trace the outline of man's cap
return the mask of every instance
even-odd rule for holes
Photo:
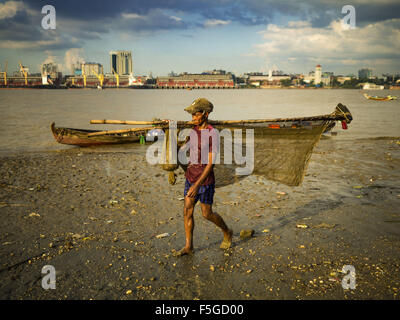
[[[184,109],[186,111],[191,114],[195,114],[197,112],[201,112],[205,111],[210,113],[211,112],[213,111],[213,105],[211,102],[204,98],[199,98],[195,100],[194,100],[192,104],[188,107]]]

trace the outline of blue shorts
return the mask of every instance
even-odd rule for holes
[[[211,184],[211,185],[200,186],[200,187],[196,196],[195,197],[195,202],[196,204],[199,199],[201,203],[210,205],[213,203],[213,199],[215,191],[215,184]],[[186,179],[185,183],[184,196],[185,198],[189,189],[193,184],[192,184]]]

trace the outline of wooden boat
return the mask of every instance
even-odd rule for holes
[[[342,121],[342,128],[347,130],[347,125],[353,120],[352,115],[345,105],[339,104],[331,114],[318,116],[293,118],[262,119],[250,120],[226,120],[222,121],[214,120],[209,120],[209,123],[219,130],[226,128],[233,129],[237,128],[248,129],[254,129],[256,135],[278,134],[289,131],[295,134],[297,129],[311,129],[316,127],[325,126],[324,133],[329,132],[335,125],[337,121]],[[66,128],[56,127],[54,121],[51,125],[51,129],[57,142],[70,145],[85,146],[115,144],[139,142],[141,136],[146,136],[152,129],[164,129],[168,128],[168,122],[160,120],[154,121],[136,121],[114,120],[91,120],[90,124],[114,124],[137,125],[153,125],[150,127],[134,128],[128,129],[104,131]],[[177,121],[177,127],[180,129],[194,126],[190,121]]]
[[[92,137],[88,135],[100,131],[98,130],[93,130],[77,129],[61,127],[56,127],[54,121],[51,125],[51,130],[53,134],[56,141],[62,144],[75,145],[84,147],[89,146],[102,145],[117,144],[138,142],[140,139],[140,134],[136,134],[135,132],[118,134],[97,136]]]
[[[363,93],[364,97],[370,100],[380,101],[384,101],[395,100],[397,99],[397,96],[393,96],[389,95],[385,97],[377,96],[370,96],[366,93]]]

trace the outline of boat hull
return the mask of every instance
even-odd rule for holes
[[[89,134],[100,131],[98,130],[94,130],[76,129],[70,128],[56,127],[54,121],[51,125],[51,129],[54,137],[57,142],[62,144],[73,145],[84,147],[90,146],[105,145],[118,144],[139,142],[140,136],[133,134],[118,134],[112,135],[96,136],[90,137]]]
[[[379,101],[385,101],[396,100],[397,98],[397,96],[389,96],[391,95],[384,97],[374,96],[370,96],[366,94],[364,94],[364,97],[370,100]]]

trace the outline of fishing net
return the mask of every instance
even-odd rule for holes
[[[238,175],[237,169],[245,166],[249,167],[249,163],[253,162],[254,166],[252,172],[247,173],[263,176],[269,180],[275,181],[290,186],[299,186],[303,181],[306,171],[313,149],[318,142],[322,134],[330,123],[329,121],[323,121],[317,126],[313,126],[297,128],[283,128],[277,129],[254,127],[254,151],[253,155],[247,156],[246,163],[239,166],[234,164],[224,164],[227,156],[222,153],[230,152],[234,155],[233,161],[245,155],[247,146],[245,130],[243,130],[242,138],[244,143],[238,146],[234,139],[232,146],[225,146],[225,141],[221,138],[220,153],[221,162],[215,168],[215,173],[217,184],[224,185],[235,182],[245,177],[246,173],[243,171],[242,175]],[[237,158],[237,152],[242,154]]]
[[[299,186],[303,181],[306,171],[313,149],[318,142],[328,123],[325,123],[319,126],[310,128],[286,129],[272,130],[267,134],[256,135],[255,140],[254,165],[254,174],[263,176],[270,180],[282,183],[291,186]]]

